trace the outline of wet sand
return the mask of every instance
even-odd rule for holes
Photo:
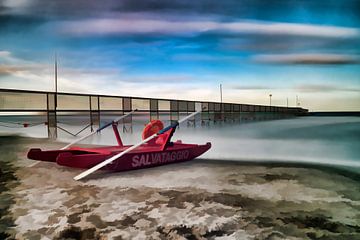
[[[360,239],[360,178],[358,174],[332,168],[313,165],[262,163],[249,163],[200,159],[185,163],[168,165],[150,169],[118,173],[100,172],[83,181],[77,182],[71,179],[82,170],[61,167],[55,164],[42,162],[33,167],[28,167],[34,162],[26,159],[26,152],[31,147],[41,147],[46,145],[48,149],[63,147],[61,143],[18,137],[0,137],[1,190],[0,197],[1,209],[0,238],[33,239]]]

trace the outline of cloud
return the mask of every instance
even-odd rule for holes
[[[257,90],[272,89],[273,87],[266,86],[260,85],[234,85],[230,86],[231,89],[240,90]]]
[[[311,65],[322,64],[326,65],[331,64],[331,65],[348,64],[359,64],[360,60],[359,56],[355,55],[337,54],[271,54],[267,55],[256,55],[251,59],[255,62],[261,63],[280,64],[307,64]]]
[[[0,58],[6,58],[10,57],[11,53],[12,52],[6,51],[0,51]]]
[[[249,34],[272,35],[306,36],[311,37],[340,38],[349,38],[360,37],[360,30],[356,28],[329,26],[306,24],[267,22],[240,20],[229,22],[225,22],[210,20],[189,21],[185,20],[171,21],[162,19],[142,18],[139,15],[138,18],[130,17],[125,15],[125,17],[115,18],[89,19],[85,20],[63,21],[58,23],[59,32],[66,35],[77,36],[106,35],[128,35],[151,34],[174,35],[196,35],[204,33]]]
[[[162,82],[164,83],[173,84],[177,84],[181,82],[188,82],[196,80],[190,75],[182,74],[162,74],[160,75],[149,75],[129,76],[119,76],[118,81],[121,81],[125,83],[153,83],[157,84]]]
[[[341,86],[333,84],[323,84],[319,83],[317,84],[300,84],[293,86],[277,86],[255,85],[236,85],[238,84],[229,85],[228,89],[235,90],[252,90],[256,91],[257,90],[277,90],[287,92],[293,92],[312,93],[316,93],[323,92],[321,93],[334,92],[340,91],[343,92],[360,92],[360,87],[356,87],[356,86],[351,87]]]
[[[230,62],[242,60],[238,57],[232,56],[220,56],[203,54],[199,54],[193,53],[195,54],[178,54],[172,57],[173,60],[178,61],[194,61],[199,62],[197,61],[204,62]]]
[[[26,74],[34,73],[35,74],[44,72],[45,70],[49,68],[49,65],[43,64],[38,63],[26,60],[16,57],[9,51],[0,51],[0,77],[7,76],[26,76]]]
[[[131,18],[115,19],[95,19],[71,21],[60,22],[60,33],[76,36],[106,35],[147,34],[182,35],[205,32],[216,28],[216,22],[206,21],[200,22],[191,22],[171,21],[151,19],[136,19],[129,17]]]
[[[14,56],[11,51],[2,50],[4,51],[0,51],[0,63],[2,67],[7,67],[6,65],[9,65],[8,67],[12,67],[10,65],[18,67],[21,67],[21,69],[23,65],[26,65],[26,67],[34,67],[35,64],[31,62],[25,60]]]
[[[15,75],[22,72],[31,71],[38,71],[42,70],[45,66],[41,64],[30,62],[13,56],[11,52],[9,51],[0,51],[0,76],[9,75]]]
[[[168,12],[183,15],[191,13],[198,15],[216,15],[226,17],[235,17],[263,19],[288,18],[292,18],[294,15],[303,13],[306,17],[319,16],[319,12],[323,13],[320,17],[335,19],[338,15],[346,17],[350,21],[359,19],[358,11],[359,7],[359,0],[347,0],[346,3],[337,0],[317,1],[310,1],[264,0],[227,0],[223,1],[203,0],[196,1],[190,0],[175,0],[171,1],[165,0],[108,0],[104,1],[92,0],[54,0],[50,1],[38,0],[2,0],[1,3],[12,11],[19,12],[25,14],[55,16],[55,17],[64,16],[80,17],[85,16],[102,16],[112,14],[135,12],[140,13],[160,13]]]
[[[71,78],[81,76],[86,76],[90,78],[96,76],[115,76],[119,74],[120,74],[121,71],[119,69],[115,68],[108,68],[90,69],[78,68],[62,67],[58,67],[58,74]]]
[[[320,37],[298,36],[271,35],[247,35],[239,37],[224,37],[221,42],[221,48],[228,51],[247,52],[254,54],[258,53],[267,54],[275,53],[279,54],[281,53],[308,52],[334,52],[334,50],[341,52],[353,51],[353,50],[358,48],[359,38],[328,38]]]
[[[28,70],[28,68],[22,67],[8,66],[0,65],[0,76],[5,75],[11,75],[19,72]]]
[[[360,88],[352,87],[347,87],[335,85],[325,84],[302,84],[295,87],[294,86],[294,90],[296,90],[302,92],[314,93],[319,92],[334,92],[338,91],[345,92],[360,92]]]
[[[355,28],[350,28],[330,26],[317,25],[309,24],[287,23],[267,22],[232,22],[230,23],[226,23],[222,25],[222,28],[231,32],[237,32],[257,34],[278,35],[290,35],[299,36],[322,37],[333,37],[337,38],[356,37],[360,37],[360,31]]]
[[[2,1],[3,6],[10,8],[22,8],[26,7],[30,5],[32,1],[30,0],[3,0],[3,3]]]

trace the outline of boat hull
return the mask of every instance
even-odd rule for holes
[[[145,145],[138,148],[113,161],[113,162],[102,168],[103,170],[118,171],[125,171],[158,166],[173,163],[188,161],[193,159],[201,155],[211,148],[211,143],[207,143],[203,145],[176,143],[176,142],[162,151],[159,147],[154,147]],[[28,154],[28,158],[35,160],[55,162],[60,165],[76,168],[88,169],[117,154],[131,146],[116,147],[88,148],[72,148],[64,150],[43,151],[39,149],[31,149]]]

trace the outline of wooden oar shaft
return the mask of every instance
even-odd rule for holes
[[[127,153],[135,149],[141,145],[151,140],[159,135],[163,133],[163,131],[159,131],[161,132],[156,133],[145,139],[139,143],[127,149],[122,152],[117,154],[102,162],[74,177],[74,180],[79,180],[96,171],[105,166],[109,164],[115,160],[121,157]],[[198,111],[198,112],[193,113],[177,122],[175,125],[176,126],[180,123],[181,123],[192,117],[201,112],[202,111]],[[166,128],[162,130],[164,130],[168,128],[170,129],[174,125],[171,125]]]
[[[99,132],[105,128],[111,125],[132,114],[136,111],[136,109],[126,114],[115,119],[111,122],[106,124],[103,126],[99,128],[95,131],[90,133],[89,134],[82,137],[70,143],[61,149],[62,150],[66,149],[75,144],[95,134]]]

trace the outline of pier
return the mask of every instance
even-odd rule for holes
[[[26,90],[0,89],[0,113],[24,113],[38,115],[45,115],[49,138],[57,138],[57,130],[67,131],[58,124],[62,116],[68,116],[77,115],[88,116],[88,123],[84,129],[91,128],[92,131],[101,125],[101,119],[110,115],[115,115],[119,116],[130,112],[136,109],[136,114],[141,114],[150,120],[159,118],[172,121],[178,120],[181,114],[188,114],[196,110],[201,109],[201,125],[218,124],[225,122],[242,122],[258,120],[269,120],[308,115],[308,110],[300,107],[289,107],[246,104],[202,101],[193,101],[173,99],[163,99],[123,96],[84,94],[57,92],[31,91]],[[130,116],[123,119],[123,131],[132,131],[133,117]],[[188,126],[195,126],[195,121],[188,120]],[[81,132],[75,133],[67,132],[75,136]]]

